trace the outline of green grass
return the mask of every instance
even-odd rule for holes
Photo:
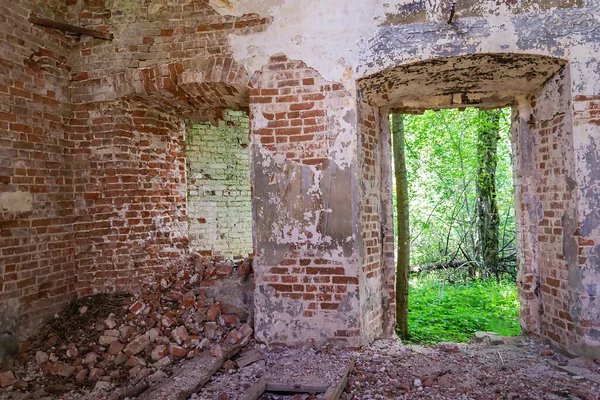
[[[518,321],[518,314],[519,304],[516,285],[512,282],[503,282],[497,283],[492,280],[449,284],[438,276],[430,274],[423,277],[411,279],[409,297],[409,315],[408,319],[411,338],[404,342],[411,343],[430,344],[442,341],[465,342],[473,338],[474,331],[492,331],[504,336],[512,336],[520,334],[521,330]]]

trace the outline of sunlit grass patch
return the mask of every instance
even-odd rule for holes
[[[493,280],[479,280],[467,283],[449,283],[435,276],[427,275],[420,278],[412,278],[410,282],[409,305],[409,313],[408,320],[411,339],[405,342],[426,344],[442,341],[465,342],[471,339],[475,331],[492,331],[504,336],[511,336],[518,335],[521,331],[518,321],[519,304],[516,285],[506,281],[497,282]]]

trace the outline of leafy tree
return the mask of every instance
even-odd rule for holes
[[[477,142],[477,162],[478,166],[476,184],[477,240],[477,252],[481,268],[494,274],[499,282],[500,276],[498,267],[499,259],[499,216],[496,198],[496,172],[498,161],[497,149],[500,138],[500,122],[501,112],[497,110],[479,112],[479,126]]]
[[[485,276],[489,275],[490,267],[484,267],[479,248],[481,234],[477,228],[478,217],[477,204],[479,162],[478,157],[478,141],[481,132],[489,128],[490,117],[487,112],[472,108],[468,108],[463,111],[452,109],[426,112],[422,115],[403,115],[404,135],[410,219],[410,264],[413,269],[426,266],[453,267],[458,277],[465,275],[471,265]],[[498,273],[509,273],[515,276],[513,192],[510,139],[510,108],[495,111],[494,126],[499,129],[496,155],[497,163],[495,176],[487,176],[495,182],[496,202],[498,210]]]

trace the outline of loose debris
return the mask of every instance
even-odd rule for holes
[[[354,351],[327,346],[317,347],[309,346],[293,347],[266,346],[262,345],[254,349],[250,349],[243,353],[235,360],[237,368],[230,370],[222,370],[215,374],[209,383],[190,398],[195,400],[232,399],[255,400],[259,398],[266,399],[299,399],[306,398],[335,399],[335,393],[341,393],[345,385],[342,380],[348,376],[352,359],[355,355]],[[298,393],[293,396],[289,393]]]
[[[206,351],[199,356],[182,364],[181,367],[173,372],[173,378],[167,381],[153,390],[145,392],[138,400],[151,400],[155,399],[170,400],[184,400],[201,388],[211,379],[212,375],[222,367],[224,362],[237,353],[241,347],[240,345],[228,345],[216,355],[211,351]]]
[[[245,395],[249,399],[257,399],[256,392],[252,393],[249,391],[252,387],[263,380],[266,368],[265,362],[262,358],[262,355],[258,349],[252,349],[244,353],[230,366],[226,366],[213,376],[210,382],[203,387],[196,393],[191,396],[191,399],[198,399],[209,400],[221,398],[234,399],[242,399]],[[244,363],[241,366],[236,363],[240,360],[247,359],[247,357],[257,353],[260,355],[260,359],[250,363]],[[260,387],[253,390],[259,391]],[[262,390],[258,395],[262,394]]]
[[[0,374],[0,398],[29,398],[30,394],[35,398],[43,397],[73,399],[115,399],[138,396],[153,385],[157,385],[172,374],[173,365],[185,359],[209,352],[211,358],[220,359],[234,346],[238,347],[248,342],[252,334],[252,327],[236,314],[225,313],[232,308],[206,296],[203,285],[221,277],[239,274],[239,279],[246,279],[251,268],[247,260],[240,265],[231,263],[215,262],[197,256],[187,265],[172,266],[140,286],[135,294],[100,294],[80,298],[72,303],[44,327],[37,336],[22,345],[22,351],[13,370]]]
[[[348,366],[344,374],[340,380],[336,385],[331,385],[326,392],[324,396],[325,400],[336,400],[340,399],[343,391],[347,384],[349,374],[353,371],[356,361],[357,360],[353,359]]]
[[[457,345],[458,351],[447,352],[440,348],[426,348],[419,346],[403,346],[396,341],[388,340],[378,341],[359,353],[356,366],[341,399],[424,399],[439,400],[473,399],[482,400],[490,399],[591,400],[600,400],[600,385],[580,377],[570,375],[557,369],[561,363],[568,365],[568,360],[560,354],[545,355],[548,348],[531,339],[523,337],[504,337],[504,344],[493,345],[487,342]],[[600,367],[587,359],[588,373],[599,377]]]
[[[229,400],[284,399],[288,400],[329,399],[538,399],[549,400],[572,399],[596,400],[600,398],[600,361],[582,357],[570,360],[526,337],[502,338],[490,332],[479,332],[472,344],[440,343],[436,346],[402,346],[398,341],[388,340],[378,341],[360,352],[326,346],[282,347],[257,345],[251,341],[252,329],[246,318],[251,317],[206,295],[205,280],[238,272],[239,280],[245,280],[251,267],[246,262],[237,269],[228,265],[217,264],[198,257],[193,265],[169,269],[141,287],[133,295],[115,294],[90,296],[77,300],[43,328],[38,336],[21,345],[21,352],[14,370],[0,371],[0,399],[101,399],[118,400],[127,398],[164,399]],[[239,356],[231,358],[241,349]]]

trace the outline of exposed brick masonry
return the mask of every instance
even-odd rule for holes
[[[188,173],[188,206],[190,250],[197,251],[204,256],[220,256],[226,259],[241,259],[253,251],[252,236],[251,195],[250,185],[248,140],[249,136],[249,121],[247,113],[240,111],[226,111],[217,126],[207,123],[188,123],[186,137],[186,154]]]
[[[329,129],[327,119],[327,109],[343,103],[348,94],[341,84],[326,82],[314,70],[307,67],[303,62],[290,60],[284,55],[272,56],[269,64],[263,70],[259,79],[263,82],[262,86],[250,90],[250,104],[261,104],[262,116],[267,120],[264,127],[252,132],[260,137],[259,141],[264,148],[279,154],[284,154],[286,158],[308,165],[320,164],[328,158],[330,142],[335,140],[335,132]]]
[[[324,240],[324,231],[326,212],[320,211],[329,207],[324,193],[327,189],[311,187],[320,183],[315,176],[327,173],[334,161],[333,149],[339,132],[334,117],[352,98],[341,84],[326,81],[315,71],[302,62],[290,60],[284,55],[275,55],[252,80],[250,92],[252,139],[257,146],[255,151],[264,152],[279,161],[282,170],[269,171],[269,180],[289,187],[281,192],[282,198],[270,212],[278,216],[283,232],[272,233],[289,246],[283,258],[276,265],[269,263],[255,267],[257,286],[266,285],[274,291],[265,301],[281,303],[281,314],[292,319],[288,335],[295,335],[290,337],[278,334],[268,340],[295,342],[311,339],[337,341],[348,344],[357,344],[360,336],[360,322],[348,314],[351,302],[358,300],[359,279],[356,268],[351,261],[336,253],[340,250],[326,251]],[[272,324],[270,311],[257,309],[258,331],[262,324]],[[272,199],[262,192],[258,197],[263,201]],[[294,229],[291,233],[287,231],[288,224]],[[295,199],[295,204],[288,204],[289,199]],[[343,219],[349,220],[350,216],[344,214]],[[259,228],[257,235],[263,235]]]
[[[97,103],[85,105],[75,105],[69,128],[69,137],[76,144],[72,150],[74,163],[77,210],[75,229],[75,246],[78,269],[78,293],[83,294],[98,290],[105,291],[123,290],[136,283],[139,277],[150,273],[165,262],[183,255],[187,247],[185,159],[183,151],[184,129],[182,121],[155,111],[125,103]]]
[[[369,340],[382,336],[382,323],[383,319],[381,303],[383,299],[383,271],[381,218],[383,210],[381,210],[381,162],[387,162],[387,160],[380,160],[380,131],[379,116],[376,109],[363,101],[359,100],[359,112],[358,125],[360,130],[359,155],[359,177],[362,190],[359,219],[360,229],[360,256],[362,273],[365,281],[361,286],[362,308],[365,336]]]
[[[38,325],[44,316],[51,315],[67,304],[75,294],[75,263],[73,239],[74,203],[73,175],[69,153],[72,143],[65,138],[65,124],[70,115],[68,84],[70,76],[68,66],[68,39],[61,34],[34,27],[26,20],[30,12],[41,12],[40,8],[26,1],[0,2],[0,47],[2,56],[0,62],[0,325],[5,329],[14,329],[14,321],[4,320],[19,315],[23,332]],[[5,312],[1,305],[12,303],[11,312]],[[63,3],[48,1],[48,6],[64,7]]]

